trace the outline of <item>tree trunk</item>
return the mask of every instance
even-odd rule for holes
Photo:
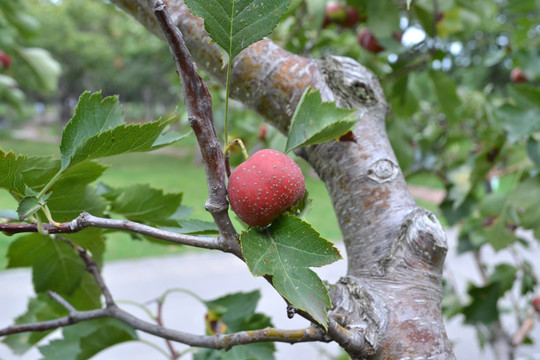
[[[342,337],[329,333],[353,358],[378,359],[453,359],[454,355],[447,337],[441,313],[442,285],[442,269],[447,248],[445,234],[436,218],[428,211],[418,207],[411,196],[388,139],[385,128],[385,118],[388,108],[380,84],[374,75],[354,60],[340,57],[331,57],[315,60],[294,55],[283,50],[269,40],[265,39],[245,49],[233,62],[231,96],[259,112],[271,124],[281,131],[287,133],[291,117],[300,97],[307,86],[320,90],[323,100],[337,102],[340,106],[357,109],[358,119],[351,141],[334,141],[301,149],[297,153],[309,162],[326,185],[335,209],[347,251],[348,270],[341,280],[330,288],[334,307],[329,314],[342,326],[360,336],[364,343],[361,348]],[[173,19],[184,35],[187,44],[198,65],[222,84],[225,78],[220,51],[204,31],[202,20],[191,15],[181,0],[165,1]],[[156,35],[161,33],[144,0],[113,0]]]

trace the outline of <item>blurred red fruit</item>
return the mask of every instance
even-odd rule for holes
[[[359,19],[359,15],[357,11],[354,7],[347,6],[347,7],[343,4],[336,2],[329,2],[326,6],[325,15],[323,23],[323,27],[325,27],[332,23],[340,25],[346,28],[352,28],[358,23]]]
[[[524,83],[528,82],[528,78],[525,75],[520,68],[516,68],[512,69],[510,76],[511,81],[514,83]]]
[[[0,61],[2,64],[4,69],[8,69],[10,66],[12,62],[12,61],[11,57],[6,54],[5,52],[0,50]]]
[[[384,47],[383,47],[379,44],[377,40],[368,28],[364,28],[360,33],[358,36],[358,41],[361,46],[368,51],[375,53],[378,53],[384,50]]]
[[[359,15],[357,10],[353,7],[349,6],[346,10],[346,18],[345,22],[341,25],[346,28],[352,28],[358,24],[359,20]]]
[[[325,21],[326,25],[332,23],[336,23],[340,24],[345,22],[347,19],[347,13],[346,9],[344,5],[336,2],[330,2],[326,5],[325,14]]]
[[[536,312],[540,313],[540,297],[537,297],[533,299],[532,303],[533,307]]]

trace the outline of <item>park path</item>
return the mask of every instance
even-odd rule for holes
[[[207,251],[171,256],[123,261],[107,262],[104,268],[104,276],[115,298],[145,303],[158,297],[166,290],[172,288],[184,288],[193,291],[204,299],[212,299],[222,296],[228,292],[261,290],[262,296],[258,310],[271,316],[276,327],[291,329],[305,327],[309,323],[298,316],[291,320],[287,318],[284,302],[264,279],[251,277],[244,263],[233,256],[217,252]],[[0,271],[0,328],[9,325],[14,317],[25,311],[27,298],[32,296],[30,272],[25,269]],[[205,310],[202,305],[186,294],[176,293],[170,295],[164,307],[165,323],[169,327],[202,334],[204,330],[203,318]],[[470,328],[462,327],[457,318],[447,324],[448,333],[455,346],[457,359],[491,360],[493,356],[488,352],[483,353],[477,348],[475,332]],[[294,345],[278,344],[277,360],[315,359],[328,359],[328,354],[336,354],[340,351],[334,343],[329,344],[300,344]],[[121,359],[142,360],[164,359],[163,355],[148,345],[140,343],[126,343],[107,350],[97,355],[93,360],[117,360]],[[465,291],[464,279],[479,280],[474,276],[476,272],[471,256],[458,256],[450,250],[447,263],[457,283],[462,284],[461,292]],[[324,279],[334,283],[346,270],[346,260],[314,270]],[[0,360],[38,360],[40,356],[38,350],[33,350],[21,357],[13,356],[7,347],[0,343]],[[537,344],[518,355],[540,354],[540,325],[536,327],[531,335]],[[540,250],[538,246],[529,254],[539,273],[540,269]],[[145,319],[145,314],[134,306],[121,304],[124,308]],[[143,335],[143,338],[165,348],[163,341],[154,337]],[[455,232],[449,231],[450,249],[455,249]],[[501,260],[502,254],[485,254],[493,259]]]

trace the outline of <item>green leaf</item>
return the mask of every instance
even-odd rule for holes
[[[470,304],[463,308],[463,313],[465,316],[465,322],[469,324],[482,323],[489,324],[498,320],[499,311],[497,307],[498,300],[508,291],[512,288],[516,276],[517,270],[515,267],[507,264],[501,264],[496,266],[494,271],[489,278],[488,285],[481,287],[471,286],[468,291],[471,300]]]
[[[274,356],[275,346],[271,343],[254,343],[252,344],[236,346],[229,350],[222,350],[202,349],[195,353],[193,357],[194,360],[273,360]]]
[[[17,155],[12,151],[6,153],[0,148],[0,170],[0,187],[22,195],[25,193],[25,186],[22,174],[22,170],[27,157],[23,155]]]
[[[530,137],[528,141],[527,142],[527,153],[529,157],[533,162],[536,166],[540,168],[540,142],[531,137]]]
[[[91,213],[96,216],[102,216],[107,205],[103,198],[98,195],[95,188],[82,184],[75,184],[71,185],[67,184],[63,187],[62,186],[65,182],[60,181],[52,188],[53,192],[47,202],[49,209],[54,220],[60,222],[64,222],[71,221],[85,211]],[[56,190],[54,189],[62,189],[62,191]]]
[[[24,221],[27,217],[31,216],[39,210],[43,205],[35,196],[25,196],[21,201],[18,206],[17,211],[19,218],[19,220]]]
[[[523,269],[521,282],[520,287],[520,291],[521,295],[525,295],[528,293],[534,293],[536,286],[538,282],[534,274],[534,269],[528,261],[523,261]]]
[[[143,223],[157,225],[169,225],[177,223],[169,218],[174,215],[180,206],[182,198],[182,193],[178,193],[164,194],[162,190],[153,188],[146,184],[140,184],[125,188],[114,189],[114,198],[111,203],[111,211],[121,215],[130,220]]]
[[[26,64],[33,74],[35,79],[38,81],[39,90],[46,92],[53,92],[57,90],[58,86],[58,82],[61,72],[60,64],[52,58],[49,52],[40,48],[25,48],[13,47],[17,51],[21,58]]]
[[[323,103],[319,91],[310,92],[311,88],[307,88],[302,96],[292,118],[287,141],[285,152],[288,152],[298,147],[322,143],[336,139],[350,130],[358,121],[355,110],[339,108],[333,103]]]
[[[448,75],[442,72],[429,71],[429,77],[432,83],[439,103],[449,123],[456,124],[459,120],[457,109],[460,109],[461,102],[457,94],[457,89],[454,80]]]
[[[31,298],[28,304],[27,311],[22,315],[18,316],[15,320],[15,324],[25,324],[44,321],[51,320],[67,315],[67,310],[62,307],[47,295],[42,293],[35,298]],[[3,341],[6,345],[10,347],[14,353],[20,355],[26,352],[54,330],[41,332],[28,332],[11,335],[6,337]]]
[[[472,188],[471,180],[473,169],[473,161],[470,161],[460,166],[455,168],[449,172],[447,176],[450,181],[452,185],[447,195],[447,199],[453,201],[452,206],[454,210],[458,208],[467,198]]]
[[[205,221],[197,219],[190,219],[186,220],[182,220],[178,221],[179,227],[160,227],[161,229],[182,234],[203,235],[214,235],[218,233],[217,225],[213,222]]]
[[[0,100],[5,103],[9,104],[16,110],[20,113],[22,113],[23,108],[22,106],[25,99],[25,94],[19,89],[16,81],[12,78],[8,76],[0,74]]]
[[[418,21],[422,27],[422,28],[429,36],[433,36],[433,24],[434,20],[433,15],[433,11],[425,7],[420,3],[416,0],[412,9],[412,13]]]
[[[503,218],[499,218],[494,220],[493,224],[485,229],[484,235],[487,240],[492,246],[496,251],[502,250],[506,248],[511,244],[517,241],[517,238],[513,232],[509,231],[508,226],[507,220]]]
[[[39,156],[31,156],[25,161],[22,172],[25,185],[34,191],[37,192],[45,186],[49,181],[57,173],[60,168],[60,161],[51,157]]]
[[[226,51],[231,60],[241,51],[253,43],[260,40],[272,32],[292,0],[186,0],[185,2],[192,13],[203,18],[205,27],[209,35],[220,47]]]
[[[81,260],[76,250],[69,245],[61,241],[37,234],[30,234],[18,238],[11,243],[7,253],[8,263],[8,268],[23,267],[32,267],[35,292],[50,290],[58,292],[78,309],[92,309],[100,306],[100,291],[91,275],[85,271],[85,265]],[[73,234],[63,234],[64,237],[88,250],[98,265],[102,264],[103,253],[105,248],[103,235],[101,229],[92,228]]]
[[[126,125],[117,97],[109,97],[102,100],[100,92],[92,94],[85,92],[81,96],[73,117],[64,129],[60,146],[62,165],[61,170],[81,162],[88,160],[131,152],[137,152],[150,151],[169,144],[184,137],[178,133],[174,136],[164,135],[164,128],[171,122],[159,120],[142,124],[134,124]]]
[[[55,184],[51,189],[55,189],[55,187],[62,188],[68,186],[77,186],[89,184],[98,179],[99,179],[108,168],[109,166],[93,161],[81,163],[71,167],[62,173]]]
[[[536,238],[540,239],[540,223],[538,220],[540,217],[540,208],[538,205],[540,202],[540,177],[538,176],[526,179],[518,185],[510,198],[512,204],[515,208],[520,220],[520,225],[527,229],[533,230]]]
[[[534,132],[540,130],[540,122],[537,121],[540,116],[540,109],[532,107],[519,107],[515,105],[506,104],[495,110],[495,114],[502,123],[504,128],[508,134],[508,141],[513,143]]]
[[[500,264],[496,266],[494,271],[490,277],[489,280],[490,283],[497,283],[499,287],[500,295],[502,296],[509,290],[513,287],[514,281],[516,277],[517,271],[516,267],[508,264]]]
[[[165,143],[160,140],[157,146],[155,143],[161,135],[169,122],[160,120],[143,124],[121,125],[113,129],[101,133],[84,140],[70,156],[63,165],[67,163],[71,165],[87,160],[98,158],[107,157],[124,153],[151,151],[172,143],[171,142]],[[174,141],[178,140],[184,136],[182,135],[173,136]],[[64,155],[61,160],[64,160]]]
[[[79,257],[75,249],[63,242],[55,239],[37,234],[32,234],[21,237],[15,240],[10,246],[8,252],[8,268],[32,266],[34,288],[36,292],[42,292],[50,290],[63,294],[72,294],[80,284],[82,274],[85,272],[85,265]]]
[[[508,90],[510,95],[516,102],[518,106],[523,107],[533,107],[540,108],[540,90],[537,86],[525,84],[518,85],[508,86]],[[536,56],[532,62],[537,63],[537,57]]]
[[[118,102],[118,97],[108,97],[102,100],[101,93],[96,93],[84,92],[81,96],[75,110],[75,114],[67,124],[63,130],[60,148],[62,156],[62,169],[67,168],[78,148],[82,146],[86,140],[104,131],[112,129],[124,123],[124,116],[121,108]]]
[[[230,333],[248,330],[255,330],[273,326],[270,320],[267,316],[254,312],[260,299],[260,294],[258,290],[248,293],[236,293],[227,295],[214,300],[204,302],[208,309],[208,314],[212,317],[214,321],[220,321],[225,325],[226,333]],[[194,359],[201,360],[217,359],[226,360],[242,360],[246,359],[267,360],[273,359],[273,353],[276,347],[271,343],[259,343],[246,345],[236,346],[227,351],[223,350],[218,351],[209,349],[203,349],[194,354]]]
[[[44,355],[43,360],[82,360],[89,359],[101,351],[115,345],[123,342],[137,340],[138,336],[133,329],[124,323],[118,320],[109,318],[85,321],[63,329],[63,339],[53,341],[47,345],[39,347],[40,352]]]
[[[107,167],[96,162],[89,162],[81,163],[69,168],[60,175],[58,179],[51,188],[51,195],[47,200],[47,204],[54,220],[61,222],[69,221],[80,215],[84,211],[89,212],[96,216],[101,216],[107,205],[103,198],[97,194],[97,189],[87,185],[100,177],[107,168]]]
[[[495,110],[495,114],[508,134],[508,141],[513,143],[539,130],[540,130],[540,123],[538,119],[540,115],[540,90],[533,86],[524,85],[518,86],[509,86],[508,91],[513,102],[505,104]]]
[[[292,215],[288,215],[275,220],[271,226],[261,231],[255,228],[243,233],[240,238],[243,255],[252,274],[256,276],[272,275],[273,285],[283,297],[287,299],[293,306],[307,312],[323,327],[327,328],[327,311],[331,306],[327,288],[319,278],[309,267],[318,267],[340,260],[341,256],[336,248],[330,242],[323,238],[307,223]]]
[[[244,293],[240,292],[223,296],[214,300],[204,301],[205,306],[216,315],[227,325],[227,333],[257,329],[257,327],[253,327],[246,325],[250,322],[245,321],[254,316],[256,307],[260,299],[260,292],[256,290],[249,293]],[[262,327],[272,326],[269,319]]]
[[[393,1],[385,0],[381,0],[379,1],[367,1],[367,23],[370,30],[377,37],[391,37],[393,32],[399,30],[399,8]]]
[[[497,303],[500,296],[498,284],[494,283],[483,287],[470,286],[468,293],[471,298],[471,303],[463,308],[463,313],[465,317],[465,323],[470,324],[482,323],[486,324],[490,324],[498,320],[499,312],[497,307]]]

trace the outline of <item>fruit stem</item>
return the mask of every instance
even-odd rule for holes
[[[50,188],[56,181],[59,178],[63,171],[63,169],[60,169],[49,181],[45,186],[39,193],[36,197],[41,201],[41,199]]]
[[[244,157],[244,160],[248,160],[249,158],[247,151],[243,142],[240,138],[233,139],[226,147],[224,151],[224,152],[226,155],[235,144],[238,144]]]
[[[47,204],[43,205],[42,210],[50,224],[55,226],[57,227],[61,225],[61,224],[53,220],[51,213],[47,205],[45,205]]]

